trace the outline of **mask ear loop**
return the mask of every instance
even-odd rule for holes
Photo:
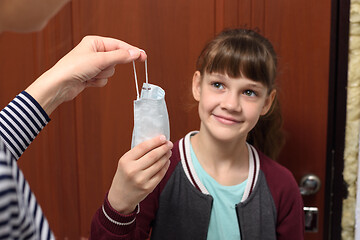
[[[132,64],[133,62],[133,66],[135,81],[137,96],[137,100],[139,100],[139,92],[137,78],[136,70],[135,66],[135,62],[133,60]]]
[[[135,81],[137,96],[137,100],[139,100],[140,96],[139,91],[137,77],[135,63],[135,61],[131,62],[133,63],[133,67],[134,73]],[[147,63],[147,59],[145,59],[145,66],[146,82],[146,86],[147,84],[146,88],[149,89],[148,84],[148,78]],[[145,51],[140,49],[140,52],[144,52],[145,54]]]

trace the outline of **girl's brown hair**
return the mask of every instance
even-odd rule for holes
[[[226,74],[230,77],[234,78],[243,77],[260,82],[268,88],[268,94],[275,88],[275,82],[277,67],[277,57],[272,45],[268,40],[253,30],[245,29],[229,29],[222,32],[209,42],[202,51],[195,66],[202,76],[206,73],[217,73]],[[282,120],[279,102],[276,97],[272,106],[266,116],[261,116],[258,122],[248,135],[248,141],[264,153],[273,159],[277,158],[284,143],[284,135],[282,129]]]

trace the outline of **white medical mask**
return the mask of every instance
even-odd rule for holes
[[[165,100],[165,91],[158,86],[148,83],[147,64],[147,60],[145,60],[146,81],[143,85],[140,97],[139,92],[136,72],[135,63],[133,62],[135,81],[137,94],[137,98],[134,102],[134,127],[133,131],[131,149],[137,145],[142,142],[155,137],[161,134],[165,136],[168,141],[170,138],[170,134],[169,119],[166,105]]]

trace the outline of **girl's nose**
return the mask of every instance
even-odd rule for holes
[[[234,93],[229,92],[224,95],[222,100],[221,103],[221,107],[229,111],[241,111],[241,107],[239,95]]]

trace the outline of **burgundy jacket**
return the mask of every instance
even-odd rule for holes
[[[151,231],[151,239],[207,239],[207,235],[213,199],[199,179],[193,167],[190,152],[190,136],[193,132],[174,144],[170,167],[164,178],[151,194],[140,203],[140,207],[131,214],[127,215],[121,215],[112,208],[106,198],[102,207],[98,209],[92,221],[90,238],[94,240],[107,239],[149,239]],[[249,170],[248,181],[243,198],[239,199],[235,209],[237,216],[242,240],[268,239],[289,240],[302,240],[304,236],[304,219],[303,204],[297,183],[289,170],[267,157],[249,144]]]

